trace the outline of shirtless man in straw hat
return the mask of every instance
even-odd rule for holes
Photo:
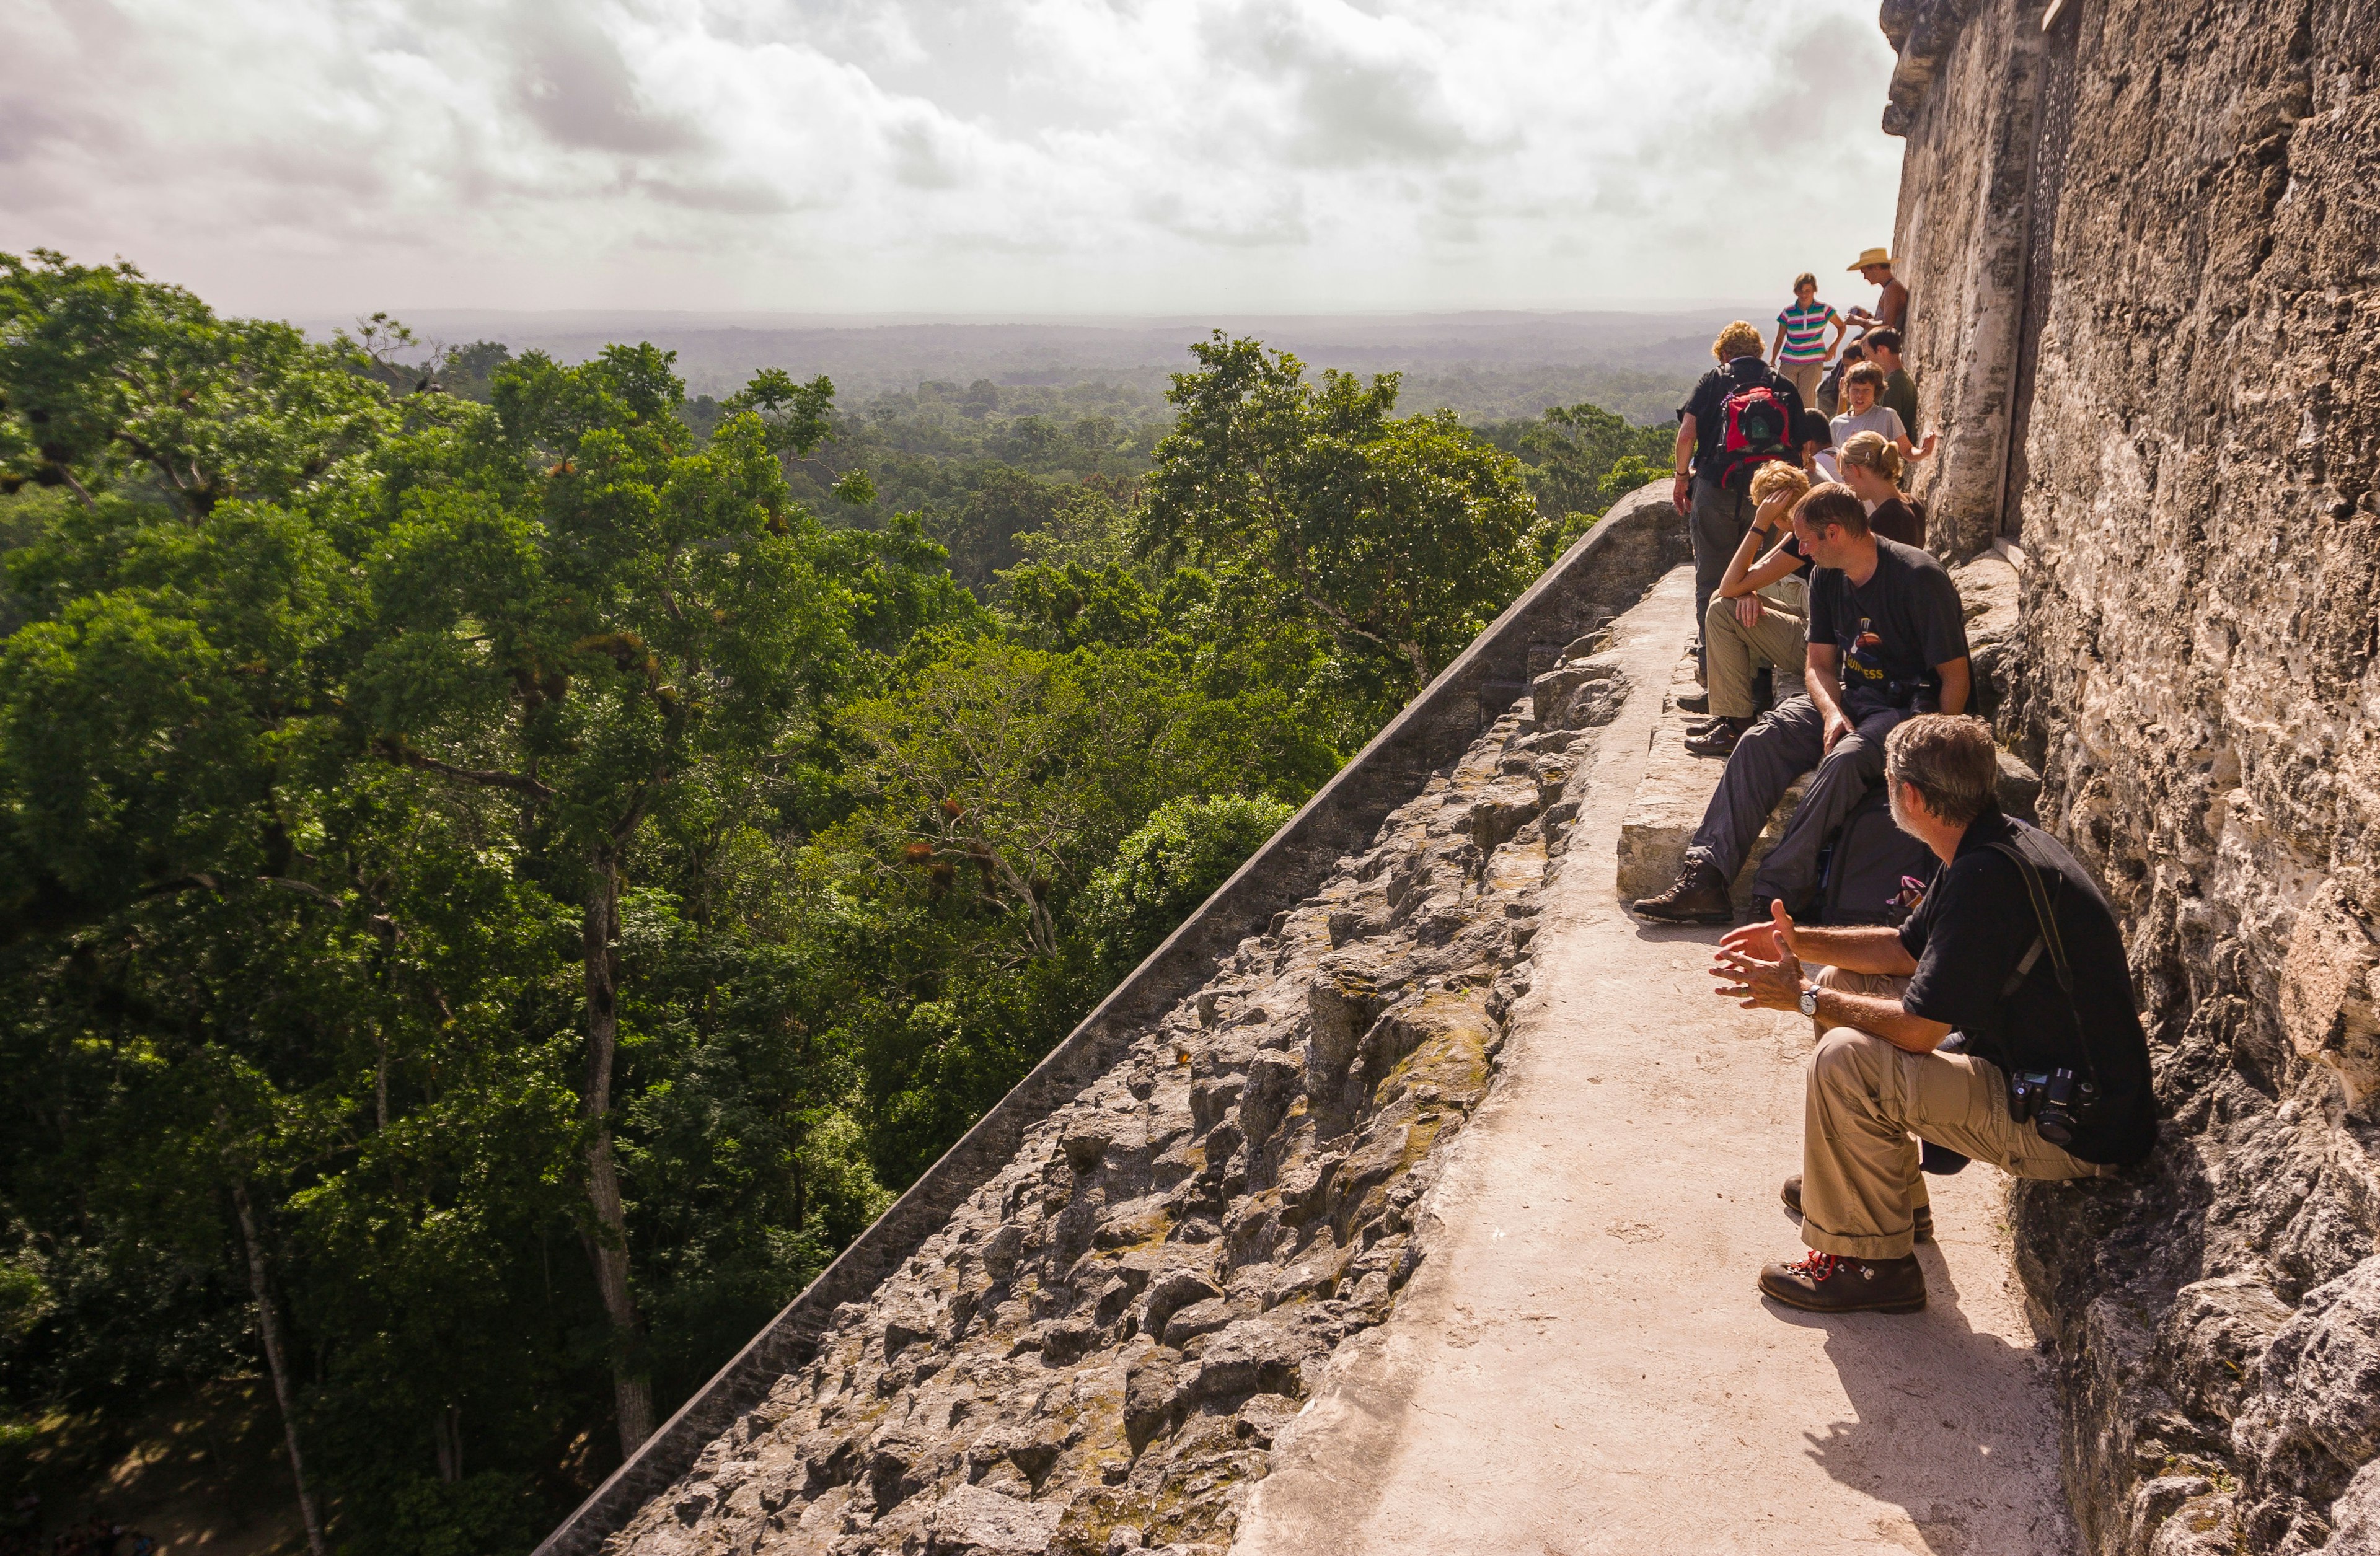
[[[1872,328],[1888,327],[1897,330],[1904,329],[1909,293],[1906,286],[1894,277],[1894,261],[1886,249],[1873,248],[1864,250],[1848,270],[1858,272],[1865,281],[1881,288],[1876,310],[1854,307],[1846,317],[1864,334]]]

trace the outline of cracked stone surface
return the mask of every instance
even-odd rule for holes
[[[2016,524],[2023,553],[2021,622],[1993,651],[2000,730],[2041,775],[2040,815],[2098,875],[2123,920],[2166,1117],[2158,1154],[2143,1172],[2071,1194],[2022,1190],[2013,1202],[2026,1281],[2056,1339],[2068,1488],[2090,1549],[2109,1555],[2380,1550],[2380,207],[2370,192],[2380,152],[2379,12],[2369,0],[2304,0],[2277,8],[2242,0],[2093,0],[2044,34],[2038,5],[2008,0],[1893,0],[1884,18],[1902,51],[1887,126],[1908,135],[1897,249],[1912,295],[1910,361],[1948,456],[1917,484],[1963,553]],[[2046,295],[2024,443],[2001,456],[2016,381],[2018,245],[2042,232],[2055,237],[2029,285]],[[2066,93],[2054,206],[2026,211],[2044,84]]]
[[[1231,1542],[1243,1499],[1337,1347],[1386,1318],[1429,1249],[1413,1211],[1490,1086],[1512,1003],[1529,990],[1539,900],[1561,863],[1600,732],[1625,701],[1630,685],[1594,633],[1570,645],[1467,753],[1386,821],[1367,853],[1342,860],[1318,893],[1281,915],[1141,1037],[1122,1064],[1036,1126],[1008,1167],[978,1191],[870,1299],[839,1307],[813,1361],[790,1374],[605,1545],[616,1556],[1056,1551],[1086,1556],[1145,1550],[1218,1556]]]

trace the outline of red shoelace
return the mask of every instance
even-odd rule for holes
[[[1805,1276],[1815,1282],[1826,1282],[1840,1267],[1857,1264],[1855,1260],[1814,1250],[1802,1260],[1787,1266],[1789,1270]]]

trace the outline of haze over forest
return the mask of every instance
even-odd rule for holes
[[[1549,407],[1590,401],[1643,425],[1668,419],[1682,390],[1708,363],[1708,340],[1730,317],[1763,316],[1756,304],[1664,311],[1514,312],[990,320],[650,311],[432,310],[405,313],[402,321],[427,342],[501,341],[516,354],[540,349],[565,362],[585,361],[613,342],[647,341],[676,354],[676,370],[692,395],[727,395],[761,368],[782,368],[798,379],[828,374],[846,408],[929,383],[1048,388],[1100,383],[1117,390],[1112,414],[1133,423],[1160,416],[1170,377],[1191,366],[1187,346],[1216,330],[1260,338],[1305,360],[1310,368],[1403,374],[1400,403],[1409,410],[1448,407],[1468,423],[1534,416]],[[317,338],[353,324],[344,318],[302,321]]]

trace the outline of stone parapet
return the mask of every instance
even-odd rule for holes
[[[1118,1069],[1193,994],[1352,861],[1373,848],[1380,826],[1459,761],[1528,690],[1532,675],[1559,664],[1582,635],[1632,605],[1664,574],[1691,556],[1683,525],[1670,506],[1666,480],[1624,497],[1010,1092],[539,1547],[537,1556],[589,1556],[653,1499],[681,1480],[710,1447],[766,1400],[780,1380],[811,1362],[849,1306],[866,1302],[985,1186],[1015,1163],[1029,1134]],[[1512,773],[1502,772],[1504,738],[1518,735],[1517,723],[1500,734],[1486,774],[1516,795],[1511,805],[1486,795],[1484,828],[1523,830],[1519,789],[1566,821],[1560,797],[1542,797],[1543,771],[1556,753],[1519,752]],[[1400,894],[1409,915],[1444,917],[1451,933],[1461,891],[1442,906],[1427,892]],[[1232,1103],[1244,1108],[1254,1073],[1245,1070]],[[953,1512],[981,1522],[1002,1509]],[[1464,842],[1474,822],[1464,810]]]

